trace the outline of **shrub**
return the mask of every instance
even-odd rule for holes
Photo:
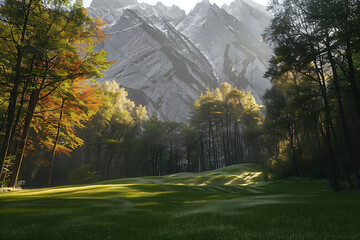
[[[84,184],[93,183],[99,181],[99,176],[97,172],[96,171],[92,171],[92,167],[91,164],[85,164],[87,165],[82,165],[70,173],[69,182],[71,184]]]

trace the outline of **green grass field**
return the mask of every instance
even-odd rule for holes
[[[260,166],[253,164],[242,164],[203,174],[184,173],[160,177],[148,177],[108,181],[86,186],[67,186],[54,188],[30,190],[0,194],[0,239],[27,239],[67,240],[92,239],[152,239],[157,240],[196,239],[262,239],[266,240],[275,239],[333,239],[356,240],[360,239],[360,192],[330,192],[326,181],[313,181],[295,178],[264,183]]]

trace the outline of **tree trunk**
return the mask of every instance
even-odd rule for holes
[[[213,158],[213,162],[211,164],[212,168],[210,169],[214,170],[215,169],[216,157],[216,150],[215,139],[214,134],[213,127],[210,128],[211,136],[212,150]]]
[[[15,162],[13,168],[13,172],[10,180],[9,187],[15,187],[16,182],[19,174],[23,158],[25,151],[28,135],[34,113],[34,112],[39,101],[40,93],[44,85],[45,81],[46,80],[49,68],[49,63],[50,62],[46,61],[45,66],[44,77],[43,75],[42,81],[38,89],[34,90],[31,95],[30,97],[27,114],[25,118],[25,121],[22,135],[17,152]]]
[[[202,137],[200,135],[200,139],[201,153],[201,163],[202,169],[198,170],[201,172],[202,171],[206,171],[205,161],[204,148],[204,144],[203,140],[204,141]]]
[[[200,154],[202,151],[201,141],[200,139],[201,137],[199,132],[197,139],[197,142],[198,146],[197,144],[198,156],[198,171],[200,174],[201,170],[201,154]]]
[[[332,121],[327,93],[325,78],[322,72],[318,67],[316,63],[316,61],[314,61],[318,76],[319,82],[319,87],[320,87],[323,100],[324,104],[325,118],[325,129],[326,127],[325,141],[327,148],[326,154],[330,165],[330,184],[333,189],[334,189],[337,184],[336,179],[335,164],[334,153],[332,145],[331,136],[330,126]]]
[[[151,154],[150,152],[151,156],[152,170],[152,175],[155,176],[156,175],[155,168],[156,168],[155,165],[155,154],[153,148],[150,150]]]
[[[237,164],[238,162],[239,157],[238,146],[239,144],[237,136],[237,123],[235,120],[234,125],[234,140],[233,144],[234,158],[234,162],[232,163]]]
[[[29,77],[28,80],[25,86],[24,87],[21,98],[20,103],[19,109],[18,109],[16,118],[13,125],[11,132],[10,140],[9,144],[9,148],[13,150],[12,151],[10,154],[11,155],[16,155],[16,152],[20,143],[16,142],[14,142],[15,132],[16,134],[16,129],[18,125],[20,118],[24,102],[27,86],[29,82]],[[0,173],[0,182],[4,181],[6,178],[5,173],[3,173],[3,169]],[[20,135],[21,127],[21,126],[20,125],[19,133]],[[8,156],[5,156],[5,160],[6,158]],[[12,145],[11,148],[10,147],[10,145]],[[7,153],[6,155],[8,155]]]
[[[173,143],[171,140],[170,144],[169,157],[169,173],[172,173],[172,160],[173,162],[172,155],[173,147]]]
[[[360,97],[359,88],[356,80],[355,73],[355,69],[353,61],[352,45],[351,45],[354,40],[355,43],[356,39],[352,39],[354,34],[353,35],[353,31],[350,26],[350,25],[345,26],[347,27],[346,31],[348,36],[346,40],[346,57],[348,64],[348,68],[349,78],[348,78],[352,92],[353,95],[355,100],[355,104],[357,112],[358,117],[360,117]],[[352,17],[351,10],[351,4],[349,0],[345,0],[347,1],[344,1],[344,6],[348,20]]]
[[[96,160],[97,170],[100,170],[101,168],[101,154],[102,146],[100,142],[99,142],[97,143],[96,144]],[[101,139],[98,140],[101,141]]]
[[[350,137],[346,118],[342,99],[340,86],[339,82],[339,78],[337,72],[335,60],[334,60],[331,52],[330,41],[328,37],[327,36],[326,42],[327,52],[329,60],[331,64],[331,68],[333,73],[333,77],[336,93],[337,100],[339,109],[341,124],[344,136],[347,151],[352,161],[355,179],[356,179],[357,187],[360,191],[360,179],[358,162],[356,158],[355,154]]]
[[[0,125],[0,132],[3,132],[4,127],[6,122],[7,116],[8,115],[7,112],[7,110],[4,115],[1,117],[3,117],[2,121]]]
[[[355,74],[354,66],[353,62],[352,53],[350,42],[350,40],[348,40],[347,43],[346,56],[348,63],[349,73],[349,77],[348,79],[351,87],[352,93],[355,99],[355,104],[358,116],[359,118],[360,116],[360,97],[359,90],[356,79]]]
[[[353,189],[354,187],[354,186],[349,176],[347,171],[346,170],[344,162],[338,150],[337,152],[337,156],[341,171],[343,174],[344,179],[346,183],[346,187],[349,189]],[[335,141],[335,145],[338,146],[339,146],[338,140],[334,126],[332,122],[331,125],[331,130],[333,133],[333,134]]]
[[[13,172],[10,180],[9,187],[15,187],[15,186],[19,173],[23,158],[24,153],[25,151],[28,134],[35,109],[39,99],[39,94],[41,94],[37,91],[34,91],[31,95],[29,104],[28,108],[28,112],[25,118],[25,122],[24,124],[23,131],[18,150],[17,149],[16,159],[13,168]]]
[[[31,64],[28,76],[25,84],[23,88],[20,101],[20,105],[17,111],[16,117],[14,122],[13,127],[11,131],[10,143],[13,143],[12,149],[13,147],[14,154],[16,154],[17,146],[17,144],[13,142],[16,134],[16,130],[19,123],[23,107],[23,106],[25,102],[25,97],[27,89],[31,81],[32,73],[34,67],[35,57],[33,57],[31,61]],[[19,134],[20,134],[21,127],[20,125]]]
[[[61,124],[63,113],[63,108],[65,103],[65,99],[63,98],[60,110],[59,123],[58,121],[57,129],[56,138],[55,136],[54,144],[52,149],[50,162],[48,172],[48,186],[51,186],[52,180],[52,176],[54,164],[54,160],[56,152],[57,143],[59,138],[61,126]]]
[[[190,154],[191,152],[190,139],[191,138],[187,137],[187,159],[188,163],[187,170],[189,172],[191,172],[191,163]]]
[[[223,153],[225,160],[225,166],[228,166],[228,160],[227,151],[226,142],[224,130],[222,127],[222,141],[223,149]]]
[[[292,149],[295,171],[298,172],[300,177],[303,177],[302,172],[299,166],[298,160],[298,156],[296,152],[295,143],[294,144],[295,139],[292,128],[291,127],[289,123],[288,125],[288,129],[290,136],[290,144]]]
[[[163,156],[163,152],[161,148],[159,148],[159,176],[162,176],[162,166]]]
[[[17,56],[14,79],[13,88],[11,92],[9,105],[8,107],[7,122],[5,135],[1,149],[0,154],[0,164],[1,168],[0,175],[3,171],[3,166],[5,158],[6,158],[10,143],[11,135],[12,137],[12,132],[11,132],[14,121],[16,111],[16,107],[18,95],[18,90],[21,80],[22,61],[23,57],[23,48],[22,44],[24,43],[27,30],[27,26],[29,18],[31,6],[32,6],[32,0],[29,0],[28,7],[25,15],[24,16],[24,23],[21,34],[20,45],[16,46],[17,52]]]
[[[230,125],[229,114],[228,105],[228,101],[226,98],[226,143],[227,141],[226,148],[227,146],[226,150],[227,154],[226,152],[227,158],[226,157],[227,161],[227,166],[231,165],[231,160],[230,143],[230,136],[229,132],[231,131],[229,131]]]
[[[209,167],[212,171],[213,170],[211,156],[212,155],[211,150],[211,129],[212,127],[210,114],[209,113],[208,124],[208,151],[209,163]]]

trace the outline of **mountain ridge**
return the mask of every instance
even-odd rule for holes
[[[160,3],[153,5],[139,3],[135,0],[109,0],[106,5],[100,3],[106,0],[94,0],[87,12],[92,17],[100,17],[110,24],[104,28],[104,33],[111,37],[99,46],[108,52],[108,59],[117,61],[110,69],[104,72],[107,76],[98,81],[114,80],[131,92],[130,97],[134,97],[134,102],[146,104],[150,114],[156,113],[161,120],[185,122],[189,120],[193,102],[209,87],[213,90],[223,82],[228,82],[244,91],[252,91],[257,101],[261,104],[261,98],[271,83],[263,77],[271,51],[261,40],[261,36],[256,36],[256,32],[249,30],[247,26],[228,12],[236,12],[237,5],[230,4],[227,8],[221,8],[207,0],[200,2],[187,14],[178,7],[174,5],[170,7]],[[263,11],[255,9],[251,11],[259,14]],[[256,22],[252,14],[247,14],[252,17],[251,21]],[[265,24],[259,23],[260,28]],[[242,3],[243,0],[235,0]]]

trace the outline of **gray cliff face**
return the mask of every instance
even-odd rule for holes
[[[112,67],[104,73],[108,76],[101,80],[115,80],[128,89],[130,97],[139,103],[146,104],[147,108],[150,113],[155,113],[163,120],[177,121],[184,122],[188,120],[189,114],[194,100],[198,97],[200,93],[205,91],[207,85],[212,88],[216,87],[217,82],[212,70],[211,64],[206,59],[187,38],[165,21],[161,22],[162,30],[159,30],[155,25],[160,26],[160,21],[156,24],[152,23],[149,18],[142,19],[136,12],[142,12],[138,9],[133,10],[125,9],[119,19],[104,29],[105,32],[110,38],[103,43],[103,49],[108,52],[108,60],[117,60]]]
[[[193,10],[188,15],[176,28],[190,39],[204,54],[208,58],[212,65],[219,82],[228,82],[242,90],[251,91],[258,102],[261,103],[261,98],[265,92],[270,86],[269,80],[263,78],[271,52],[268,46],[262,42],[260,32],[263,31],[261,18],[256,25],[260,27],[251,31],[252,27],[248,27],[246,21],[241,22],[233,16],[228,13],[225,9],[221,9],[215,4],[211,5],[210,1],[204,1],[197,4]],[[228,10],[243,12],[243,14],[248,15],[249,8],[252,8],[250,5],[242,4],[247,6],[245,9],[238,5]],[[266,16],[266,14],[253,8],[253,11]]]
[[[246,91],[251,90],[259,103],[266,89],[270,87],[269,81],[263,77],[270,54],[268,46],[262,42],[260,35],[268,18],[263,10],[250,0],[238,0],[228,6],[224,5],[222,9],[206,0],[198,4],[187,16],[183,10],[175,6],[169,7],[159,3],[153,6],[132,0],[94,0],[88,12],[91,17],[99,17],[109,23],[104,29],[105,34],[109,36],[101,46],[108,54],[108,59],[115,62],[100,81],[115,80],[127,89],[130,97],[138,103],[146,105],[150,114],[155,113],[163,120],[186,122],[189,117],[193,102],[205,91],[208,85],[213,90],[225,81]],[[244,12],[245,16],[250,21],[248,26],[246,20],[240,17],[236,18],[229,13]]]
[[[108,23],[111,24],[118,20],[122,15],[126,9],[130,9],[137,13],[144,20],[150,20],[152,24],[157,24],[164,21],[174,26],[180,22],[186,17],[186,13],[178,7],[174,5],[170,7],[166,6],[159,2],[155,5],[151,5],[143,3],[138,3],[137,0],[94,0],[89,9],[88,7],[88,12],[90,16],[95,17],[99,17]],[[98,2],[106,2],[106,4],[101,4],[100,3],[101,7],[94,7],[98,5],[98,4],[93,4],[94,1]]]
[[[100,8],[107,9],[116,9],[126,7],[130,5],[135,5],[139,2],[136,0],[93,0],[90,6],[91,8],[102,9]]]
[[[228,6],[225,4],[222,8],[237,19],[237,20],[245,25],[246,29],[252,33],[256,37],[260,40],[262,39],[261,35],[266,27],[270,24],[270,17],[266,11],[265,7],[256,3],[251,0],[235,0]]]

